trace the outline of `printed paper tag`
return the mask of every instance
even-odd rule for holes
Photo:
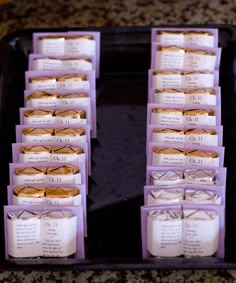
[[[214,74],[186,74],[188,75],[183,75],[183,83],[182,87],[185,88],[209,88],[214,87]]]
[[[183,123],[183,115],[172,114],[156,113],[152,112],[151,115],[151,124],[156,125],[162,125],[166,126],[173,125],[182,125]]]
[[[10,256],[18,258],[31,257],[35,257],[40,256],[42,252],[41,245],[41,233],[40,229],[41,227],[40,223],[40,219],[30,219],[30,221],[20,219],[12,220],[7,218],[8,241],[8,252]]]
[[[38,71],[52,71],[63,70],[63,65],[61,60],[57,59],[41,58],[37,58],[39,59],[33,59],[33,65],[32,63],[33,70]]]
[[[73,105],[71,106],[89,106],[90,104],[90,98],[88,97],[85,97],[81,98],[64,98],[58,99],[58,105],[61,106],[65,106],[65,105],[69,106]]]
[[[87,123],[87,119],[73,118],[56,117],[55,117],[54,123],[57,124],[68,125],[79,124],[77,123],[82,124],[86,125]]]
[[[216,105],[216,95],[202,94],[198,93],[200,94],[186,94],[185,99],[185,104],[189,104],[204,105]]]
[[[38,82],[33,82],[29,83],[29,90],[41,90],[39,89],[43,90],[50,89],[55,89],[57,88],[57,84],[56,80],[52,81]]]
[[[219,220],[218,215],[216,218],[209,220],[197,220],[183,219],[183,247],[184,255],[188,257],[203,256],[210,256],[214,255],[217,250],[218,246],[219,236]]]
[[[154,103],[163,104],[185,104],[185,95],[184,91],[183,93],[177,92],[179,93],[154,93]]]
[[[173,88],[181,88],[182,86],[182,78],[181,74],[173,74],[169,75],[161,74],[156,74],[158,75],[153,75],[153,79],[152,86],[153,89]]]
[[[57,100],[56,98],[54,99],[34,99],[26,100],[26,106],[29,107],[33,107],[37,108],[38,107],[47,107],[51,106],[53,107],[57,105]]]
[[[76,251],[76,238],[77,222],[76,216],[68,219],[41,219],[41,223],[42,231],[41,229],[42,247],[42,256],[49,257],[65,257],[74,254]]]
[[[50,142],[54,141],[54,137],[52,136],[30,136],[22,134],[22,142],[25,143],[37,143],[46,142]]]
[[[19,153],[19,162],[23,163],[40,162],[49,162],[50,158],[50,153],[46,153],[32,154],[25,154]]]
[[[216,125],[216,117],[214,116],[207,116],[201,115],[197,116],[185,115],[183,117],[183,124],[188,125]]]
[[[215,68],[216,60],[216,56],[211,55],[207,55],[193,54],[186,53],[185,56],[184,66],[183,69],[190,70],[214,70]]]
[[[182,220],[169,221],[165,221],[153,220],[149,215],[147,221],[147,248],[150,253],[154,256],[167,257],[174,257],[182,255]]]
[[[34,125],[38,125],[36,124],[40,125],[42,124],[45,125],[50,125],[55,124],[55,117],[51,117],[53,116],[49,117],[24,117],[24,124],[27,125],[33,124]]]
[[[67,175],[46,175],[45,178],[45,183],[48,184],[81,184],[81,174],[79,173],[75,174]]]
[[[158,34],[156,39],[162,46],[162,44],[165,45],[165,44],[168,45],[184,45],[184,39],[185,41],[184,34],[160,34],[159,36]]]
[[[202,135],[185,135],[185,143],[188,144],[205,145],[214,146],[218,146],[218,135],[210,135],[204,134]]]
[[[153,152],[152,161],[152,166],[162,166],[169,165],[167,166],[174,165],[172,166],[179,165],[184,165],[185,163],[185,157],[184,155],[168,154],[160,154]]]
[[[44,183],[45,181],[45,176],[47,175],[42,175],[36,176],[38,175],[29,176],[15,175],[14,173],[13,178],[13,184],[16,185],[20,185],[37,184]]]
[[[44,198],[45,197],[18,197],[14,195],[13,196],[13,205],[43,205],[45,203]]]
[[[61,89],[88,89],[90,88],[90,84],[89,81],[60,81],[57,83],[57,87]]]
[[[65,44],[65,54],[71,56],[86,55],[91,56],[95,56],[96,54],[96,44],[95,40],[91,40],[80,38],[82,39],[66,39]]]
[[[89,71],[93,69],[92,63],[84,60],[76,59],[71,60],[67,59],[63,61],[63,70],[76,70]]]
[[[185,143],[185,138],[184,134],[177,134],[173,133],[169,134],[165,133],[153,133],[152,136],[152,142],[169,143],[181,143],[181,144]]]
[[[201,157],[186,156],[186,162],[185,160],[186,165],[201,166],[206,166],[219,167],[219,159],[217,156],[216,158],[206,157],[205,158]]]
[[[214,46],[214,36],[204,35],[195,35],[187,34],[186,33],[184,42],[186,46],[197,46],[213,48]]]
[[[53,136],[53,141],[57,142],[70,143],[75,143],[77,142],[82,143],[86,143],[87,137],[86,139],[86,135],[82,135],[84,136]]]
[[[80,207],[81,203],[81,196],[79,193],[79,195],[72,197],[57,198],[53,198],[45,197],[44,202],[47,205],[74,205],[72,206],[79,205]]]
[[[48,55],[56,55],[60,56],[64,55],[64,42],[65,42],[64,38],[61,38],[57,39],[53,38],[51,39],[47,38],[47,39],[38,40],[38,46],[39,54]]]
[[[183,69],[184,64],[184,60],[185,56],[184,52],[180,52],[162,51],[157,51],[156,54],[155,59],[156,57],[154,69],[160,70],[179,69]]]
[[[85,161],[85,154],[83,153],[81,154],[50,154],[50,162],[81,162]]]

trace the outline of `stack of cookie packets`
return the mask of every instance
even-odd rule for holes
[[[224,149],[222,145],[221,108],[221,96],[219,84],[219,70],[221,50],[218,46],[218,29],[196,29],[152,28],[152,45],[151,68],[149,72],[149,88],[147,112],[147,164],[146,185],[144,189],[144,205],[141,209],[142,239],[143,258],[168,257],[224,257],[224,235],[225,225],[224,218],[225,204],[226,170],[224,166]]]
[[[19,109],[20,125],[16,125],[16,142],[12,146],[12,161],[10,165],[10,183],[8,187],[8,205],[4,209],[6,245],[6,260],[22,258],[26,259],[39,258],[46,261],[52,258],[70,258],[81,259],[85,258],[84,239],[87,235],[86,206],[86,195],[88,191],[88,177],[91,173],[91,138],[97,138],[96,119],[96,80],[99,76],[100,54],[100,32],[80,31],[76,32],[46,33],[33,33],[33,54],[29,54],[29,69],[25,74],[25,106]]]

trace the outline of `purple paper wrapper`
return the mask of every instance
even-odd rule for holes
[[[87,206],[86,193],[86,189],[84,185],[64,185],[61,187],[66,188],[74,188],[78,190],[80,190],[81,198],[81,205],[83,209],[83,215],[84,231],[84,235],[86,238],[87,234]],[[13,191],[15,187],[20,187],[24,188],[25,186],[26,185],[19,186],[9,185],[7,188],[7,194],[8,202],[8,206],[13,206]],[[40,185],[40,187],[49,188],[56,188],[60,186],[56,185]],[[53,206],[53,204],[48,204],[49,206]],[[57,208],[62,205],[58,205]],[[47,204],[44,206],[47,207]],[[34,206],[36,205],[32,205],[30,206]],[[35,185],[36,187],[38,186],[36,185]]]
[[[148,150],[148,152],[147,165],[155,167],[166,166],[172,167],[177,166],[184,167],[182,166],[205,167],[223,167],[224,165],[224,151],[225,151],[224,147],[218,147],[189,145],[176,144],[172,144],[168,146],[163,146],[163,144],[161,143],[149,143]],[[197,158],[192,157],[188,159],[190,160],[186,160],[186,154],[181,155],[180,159],[169,160],[165,160],[160,164],[154,164],[152,163],[157,163],[157,160],[153,161],[153,150],[155,147],[164,148],[170,148],[184,150],[182,151],[190,150],[191,152],[197,150],[217,153],[217,158],[213,157],[213,158],[210,157],[205,160],[201,157]],[[212,164],[210,165],[205,163],[209,162],[208,161]]]
[[[221,48],[217,48],[197,47],[192,47],[186,46],[186,49],[197,50],[195,51],[199,50],[209,52],[214,52],[215,54],[215,61],[214,65],[210,66],[209,68],[205,67],[206,65],[203,67],[198,66],[200,58],[197,54],[191,55],[194,56],[191,63],[187,65],[178,67],[179,61],[178,64],[174,66],[174,62],[172,60],[173,69],[179,70],[186,69],[194,71],[198,70],[199,71],[210,71],[219,70],[221,55]],[[158,47],[163,46],[169,46],[180,47],[181,49],[181,46],[163,44],[161,45],[157,43],[153,43],[152,45],[151,56],[151,69],[156,70],[165,70],[172,69],[172,68],[169,67],[165,68],[161,68],[157,66],[156,65],[158,59],[160,55],[160,50],[158,50]],[[184,61],[185,63],[186,61],[187,56],[185,52]],[[165,66],[169,66],[172,62],[167,62],[169,63]],[[207,55],[211,58],[213,58],[213,56],[211,55]],[[205,64],[209,62],[205,60]]]
[[[152,28],[151,31],[151,41],[152,43],[155,42],[159,43],[158,36],[157,32],[158,33],[160,31],[185,31],[183,32],[190,31],[203,31],[212,33],[214,37],[214,42],[212,47],[217,47],[218,45],[218,29],[206,28],[180,28],[161,27],[157,28]],[[173,42],[173,44],[176,44],[176,42]],[[193,45],[196,46],[196,43]],[[171,42],[168,43],[171,44]],[[199,46],[201,46],[200,43]]]
[[[146,207],[148,206],[141,207],[141,220],[142,242],[142,250],[143,258],[156,259],[149,252],[147,248],[147,218],[148,212],[153,211],[161,211],[165,210],[170,211],[179,211],[191,209],[196,210],[211,211],[219,215],[219,234],[218,247],[217,251],[215,255],[218,258],[223,258],[224,256],[224,242],[225,232],[224,211],[225,209],[223,205],[193,205],[185,204],[183,205],[168,205],[158,206]]]
[[[215,130],[216,134],[214,140],[217,143],[213,145],[212,140],[209,140],[210,143],[208,145],[208,140],[204,140],[202,137],[209,136],[207,135],[198,135],[189,140],[183,139],[182,140],[183,136],[186,137],[186,135],[181,134],[181,138],[178,142],[175,138],[171,138],[171,135],[169,139],[163,139],[163,141],[158,141],[164,144],[162,145],[171,145],[172,143],[185,144],[207,145],[216,146],[222,146],[223,136],[223,127],[221,126],[203,126],[199,125],[191,126],[182,126],[184,127],[178,126],[168,126],[156,125],[158,126],[152,125],[148,125],[147,130],[147,150],[149,142],[158,142],[153,137],[153,131],[156,129],[161,130],[168,129],[179,130],[183,130],[185,131],[191,129],[213,130]]]
[[[32,107],[20,108],[20,124],[24,125],[25,124],[29,125],[38,124],[39,126],[39,123],[33,123],[29,124],[25,123],[24,114],[27,111],[32,111],[36,109],[45,110],[55,111],[58,110],[65,110],[63,111],[70,110],[85,110],[86,114],[86,124],[89,124],[91,129],[91,134],[92,136],[93,128],[97,125],[93,125],[92,121],[91,112],[91,107],[85,106],[73,106],[75,107],[67,106],[55,106],[53,107],[34,108]],[[46,123],[44,118],[40,124],[44,125],[58,125],[63,126],[72,125],[81,124],[82,121],[78,120],[79,119],[74,119],[73,123],[69,120],[63,122],[63,119],[60,123],[51,119],[46,119],[47,121]],[[37,118],[37,122],[41,120]]]
[[[188,126],[203,125],[220,126],[221,124],[221,106],[219,105],[215,106],[195,105],[185,105],[181,106],[172,104],[162,104],[148,103],[147,116],[147,125],[156,125],[173,126],[190,125]],[[193,110],[197,109],[202,110],[212,110],[214,111],[214,115],[202,116],[203,118],[208,117],[208,120],[204,121],[205,120],[200,120],[201,115],[196,116],[190,115],[186,116],[182,114],[179,119],[174,118],[170,120],[172,114],[168,114],[167,113],[163,119],[158,119],[161,121],[153,121],[152,118],[152,109],[155,109],[153,108],[168,109],[178,109],[181,111]],[[170,118],[168,120],[168,115],[169,115]],[[213,120],[212,117],[216,117]],[[183,119],[181,118],[186,118],[182,121]]]
[[[76,90],[69,90],[58,89],[54,90],[47,90],[44,92],[51,94],[55,94],[64,95],[68,94],[85,93],[89,96],[87,97],[88,101],[87,106],[90,106],[91,110],[90,109],[91,114],[93,129],[91,133],[92,138],[96,138],[97,137],[97,133],[96,108],[96,94],[95,89],[91,90],[80,89]],[[45,99],[45,104],[43,103],[34,107],[35,106],[30,105],[28,98],[31,94],[35,92],[35,91],[26,90],[24,93],[25,101],[25,107],[30,107],[34,108],[43,107],[41,108],[48,107],[59,107],[64,106],[73,107],[75,106],[80,107],[80,105],[74,103],[76,102],[72,99],[64,100],[63,99],[63,104],[59,104],[62,100],[60,99],[46,100]],[[52,101],[50,105],[48,101]]]
[[[42,167],[46,168],[55,167],[55,168],[60,167],[66,165],[76,166],[80,168],[81,182],[82,183],[74,183],[72,184],[85,185],[86,191],[88,191],[88,177],[86,169],[85,162],[69,163],[52,163],[54,162],[46,163],[42,162],[38,162],[31,165],[31,164],[26,165],[25,163],[10,163],[9,166],[9,174],[10,180],[9,184],[12,185],[19,185],[14,183],[13,175],[14,175],[16,169],[19,168],[29,168],[34,167],[32,168]],[[35,181],[33,184],[30,180],[24,185],[35,185],[42,184],[49,185],[54,184],[62,186],[63,185],[72,185],[68,183],[62,182],[59,180],[55,183],[53,179],[49,182],[41,182]],[[45,177],[48,174],[44,174]]]
[[[196,72],[189,70],[176,71],[172,70],[165,71],[160,71],[163,75],[163,72],[166,73],[164,81],[162,78],[162,82],[157,82],[157,78],[160,78],[160,75],[156,76],[154,74],[156,70],[154,70],[150,69],[148,75],[148,81],[149,79],[148,85],[150,89],[169,88],[173,88],[177,89],[182,88],[190,89],[203,88],[211,88],[219,86],[219,71],[217,70],[209,72],[199,72],[201,71]],[[174,79],[172,72],[178,72],[178,77],[174,76]],[[171,74],[166,74],[170,72],[168,71],[171,71]],[[180,74],[181,76],[180,78],[179,76]]]
[[[38,144],[30,143],[13,143],[12,146],[12,162],[15,163],[23,163],[19,160],[19,156],[21,147],[26,146],[33,146],[37,145],[44,146],[60,146],[63,144],[59,143],[50,142],[48,143],[42,143]],[[74,146],[81,147],[83,150],[85,154],[86,170],[87,168],[88,175],[91,175],[91,157],[89,160],[88,155],[88,144],[82,143],[75,143],[77,144],[71,143],[67,143],[69,144],[65,144],[65,146],[73,147]]]
[[[188,184],[190,185],[184,184],[179,184],[181,185],[167,186],[144,186],[144,206],[148,206],[147,199],[151,191],[157,191],[162,189],[167,190],[171,190],[178,189],[176,188],[182,189],[185,191],[189,189],[190,190],[201,191],[205,191],[214,192],[219,194],[221,198],[221,205],[225,206],[225,186],[212,186],[202,185],[204,186],[198,185],[194,185]],[[175,204],[189,204],[186,200],[182,200],[184,201],[172,203]],[[202,204],[198,203],[201,205],[204,205]],[[165,204],[168,205],[168,203]],[[197,204],[195,203],[194,203],[195,205]]]
[[[188,103],[185,103],[184,99],[178,98],[178,92],[176,95],[174,92],[170,97],[170,94],[168,98],[166,97],[165,103],[170,103],[178,105],[183,105],[187,104],[192,105],[221,105],[221,88],[219,87],[215,87],[211,88],[203,88],[207,90],[212,90],[212,88],[215,92],[215,97],[214,102],[209,99],[206,99],[206,94],[202,95],[196,95],[192,96],[192,99],[188,99]],[[148,103],[160,103],[157,101],[155,101],[155,94],[157,90],[156,90],[149,88],[148,95]],[[187,93],[189,89],[177,89],[181,92],[182,91],[186,93]],[[185,99],[188,95],[190,96],[191,94],[185,94]],[[193,90],[198,90],[196,89],[190,89]],[[177,94],[177,98],[176,97]]]
[[[9,260],[8,245],[9,238],[7,222],[8,217],[8,213],[27,210],[28,211],[34,211],[38,212],[45,211],[58,211],[56,210],[71,211],[77,218],[77,225],[76,242],[77,250],[74,256],[75,258],[80,259],[85,259],[84,234],[83,213],[83,208],[78,206],[77,207],[73,206],[62,206],[58,207],[52,206],[4,206],[4,219],[5,241],[5,256],[6,260]],[[30,262],[31,258],[28,258],[29,262]],[[58,261],[60,261],[60,258],[58,258]]]
[[[164,172],[162,173],[169,171],[182,171],[189,169],[193,169],[193,168],[188,166],[178,167],[157,167],[147,166],[146,175],[146,184],[147,186],[151,185],[150,181],[150,177],[152,172]],[[226,176],[227,168],[223,167],[216,168],[210,167],[201,167],[198,169],[205,170],[212,170],[216,172],[216,185],[219,186],[226,186]]]
[[[69,75],[73,76],[74,75],[86,75],[88,78],[89,87],[86,89],[96,89],[96,87],[95,72],[93,71],[26,71],[25,74],[25,88],[26,90],[30,90],[31,89],[30,87],[29,80],[34,78],[43,77],[57,78],[57,77]],[[58,82],[55,87],[49,86],[51,87],[45,87],[45,86],[38,88],[33,89],[36,90],[49,90],[61,88],[65,89],[69,89],[66,85],[65,87],[61,86],[64,84],[60,84],[59,86]],[[72,87],[74,88],[69,88],[70,89],[80,89],[80,87]]]
[[[64,37],[69,36],[74,36],[89,35],[93,36],[96,43],[96,48],[94,56],[96,61],[96,71],[97,77],[99,77],[100,69],[100,48],[101,42],[100,44],[101,38],[100,32],[84,31],[73,31],[71,32],[64,32],[38,33],[34,33],[33,36],[33,53],[40,54],[39,50],[38,41],[40,37],[45,36],[60,36]],[[61,56],[62,55],[66,55],[70,56],[70,54],[66,54],[62,52]],[[82,53],[82,49],[80,53],[82,55],[87,55]],[[46,55],[54,55],[52,54],[43,54]]]

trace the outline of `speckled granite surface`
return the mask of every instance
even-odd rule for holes
[[[211,23],[218,24],[223,23],[232,24],[236,24],[236,0],[207,0],[203,1],[199,0],[135,0],[80,0],[46,0],[39,0],[35,1],[23,0],[14,0],[10,3],[0,6],[0,37],[16,30],[27,28],[60,27],[114,26],[150,25],[173,24],[206,24]],[[151,282],[191,282],[195,283],[200,282],[210,283],[225,282],[236,282],[236,270],[197,270],[193,271],[189,270],[153,270],[151,271],[111,271],[97,272],[93,271],[81,272],[70,271],[64,272],[10,272],[6,271],[0,273],[0,282],[56,282],[60,283],[65,282],[113,282],[111,283],[120,282],[140,283]]]

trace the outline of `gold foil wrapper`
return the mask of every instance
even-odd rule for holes
[[[197,150],[186,150],[186,156],[198,157],[205,158],[216,158],[218,157],[218,153],[217,152],[202,150],[195,149]]]
[[[215,95],[215,90],[213,89],[195,89],[191,90],[192,89],[188,90],[187,89],[186,94],[202,94],[211,95]]]
[[[50,153],[51,148],[50,146],[46,146],[37,145],[33,146],[23,146],[20,148],[20,152],[23,154],[41,154]]]
[[[55,131],[55,136],[81,136],[85,135],[85,129],[81,128],[56,128]]]
[[[29,78],[29,81],[30,83],[35,82],[56,82],[56,78],[54,77],[50,77],[44,76],[46,77],[41,76],[39,77],[37,77]]]
[[[15,187],[13,190],[14,195],[18,197],[22,197],[37,198],[41,198],[45,196],[46,188],[44,187],[35,187],[28,186],[24,187]]]
[[[74,58],[65,58],[60,60],[65,61],[83,61],[91,63],[93,61],[89,58],[78,58],[72,57]]]
[[[80,168],[76,166],[68,165],[62,165],[64,166],[52,167],[48,168],[47,171],[47,175],[73,175],[79,173],[80,173]]]
[[[37,91],[32,93],[25,99],[29,100],[34,99],[57,99],[58,95],[59,94],[53,93],[51,93],[43,91]]]
[[[169,89],[157,89],[156,88],[155,93],[184,93],[184,90],[178,89],[173,89],[167,88]]]
[[[214,110],[210,109],[190,109],[188,110],[184,110],[183,115],[196,116],[214,116]]]
[[[154,147],[153,150],[154,153],[162,154],[175,155],[180,155],[184,156],[185,154],[185,150],[181,149],[166,147]]]
[[[52,146],[51,149],[53,154],[71,154],[69,155],[73,154],[75,155],[79,154],[83,154],[84,152],[83,148],[79,147],[75,147],[59,146]]]
[[[92,35],[79,35],[71,36],[73,35],[69,36],[68,35],[64,38],[67,40],[76,40],[81,39],[94,40],[94,36]]]
[[[45,167],[23,167],[21,168],[16,168],[15,170],[15,174],[19,176],[26,176],[24,175],[30,176],[34,176],[45,175],[47,171],[47,168]]]
[[[34,109],[36,110],[28,110],[24,112],[24,116],[27,117],[52,117],[54,113],[54,111],[52,110]]]
[[[180,75],[183,73],[180,71],[164,70],[155,70],[154,72],[153,70],[153,75]]]
[[[156,113],[169,114],[179,115],[183,115],[183,111],[182,109],[168,108],[153,108],[152,111],[152,113]]]
[[[68,93],[70,94],[65,94],[61,95],[63,94],[59,95],[58,99],[59,97],[59,99],[72,98],[83,98],[88,97],[90,96],[86,93]]]
[[[76,110],[71,109],[69,110],[57,110],[55,111],[55,115],[56,117],[69,118],[75,118],[86,119],[86,111],[84,109],[80,109]]]
[[[51,39],[59,40],[64,39],[66,38],[64,36],[52,35],[44,35],[46,36],[42,36],[38,37],[38,40]]]
[[[212,72],[206,71],[186,71],[181,73],[183,74],[181,75],[191,75],[206,74],[212,74]]]
[[[193,30],[191,31],[185,31],[185,34],[188,35],[202,35],[213,36],[213,34],[209,31],[203,31],[199,30],[201,31]]]
[[[184,35],[186,33],[184,31],[172,30],[160,30],[162,31],[157,31],[157,34],[160,35],[166,35],[164,34],[169,35],[182,35],[180,34]]]
[[[197,49],[185,49],[185,52],[189,54],[200,55],[205,55],[214,56],[216,55],[214,51],[205,50]]]
[[[187,129],[189,130],[185,130],[185,135],[216,135],[216,130],[212,129]]]
[[[176,52],[181,53],[185,53],[185,49],[177,46],[158,46],[158,50],[163,51]]]
[[[157,129],[153,129],[153,133],[158,133],[173,134],[177,134],[184,135],[184,130],[182,129],[168,129],[170,128],[165,129],[161,129],[155,128]]]
[[[23,132],[24,135],[29,136],[52,136],[53,134],[53,129],[51,128],[24,128],[22,132]]]
[[[80,194],[80,190],[79,190],[75,188],[71,188],[57,187],[53,188],[55,187],[51,188],[47,188],[46,193],[46,197],[51,198],[67,198],[74,197]]]
[[[63,82],[70,81],[70,82],[73,81],[87,81],[88,79],[87,80],[87,76],[86,74],[83,74],[79,75],[67,75],[61,76],[57,78],[57,81]]]

